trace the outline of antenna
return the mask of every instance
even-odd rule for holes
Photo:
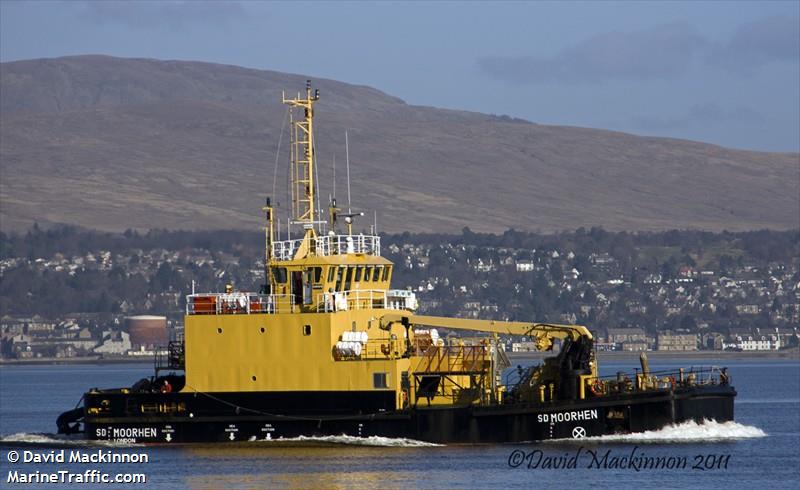
[[[335,200],[336,194],[336,156],[334,151],[333,156],[333,196],[332,196]]]
[[[346,162],[347,184],[348,210],[348,214],[352,212],[351,207],[351,201],[350,178],[349,153],[349,146],[348,133],[346,130],[345,134],[346,144]]]

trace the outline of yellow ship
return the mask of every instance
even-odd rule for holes
[[[713,368],[661,372],[651,371],[643,357],[641,372],[607,378],[599,377],[591,332],[584,326],[449,318],[415,314],[417,300],[411,291],[390,289],[394,265],[381,255],[381,236],[353,232],[353,213],[343,211],[332,201],[324,217],[317,207],[314,111],[320,95],[308,82],[304,93],[282,101],[290,107],[291,226],[302,228],[302,238],[282,240],[275,236],[276,219],[269,198],[265,207],[265,287],[258,293],[235,291],[188,295],[184,339],[171,344],[153,376],[129,387],[85,392],[82,406],[58,417],[59,433],[83,433],[87,438],[145,443],[220,442],[327,435],[403,437],[435,442],[514,442],[650,430],[686,420],[732,420],[735,391],[725,370]],[[502,376],[509,366],[499,335],[530,336],[544,352],[559,344],[559,353],[540,364]],[[445,341],[437,331],[443,329],[471,332],[469,337]]]

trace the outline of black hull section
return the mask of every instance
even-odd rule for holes
[[[88,408],[82,425],[87,439],[115,440],[134,443],[164,443],[227,442],[312,436],[347,435],[358,437],[378,436],[413,439],[437,443],[502,443],[585,437],[656,430],[673,423],[711,419],[718,421],[733,420],[735,391],[731,386],[716,386],[691,387],[594,398],[589,400],[530,405],[510,405],[455,407],[420,407],[399,411],[391,411],[384,408],[394,400],[392,392],[292,393],[142,394],[120,393],[86,393],[86,407],[93,407],[105,400],[105,413],[91,413]],[[143,406],[154,406],[154,413],[132,413],[125,410],[125,406]],[[307,408],[324,406],[327,399],[336,411]],[[158,410],[169,410],[182,405],[183,409],[173,413],[158,413]],[[281,406],[281,410],[265,408]]]

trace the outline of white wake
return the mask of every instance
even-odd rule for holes
[[[263,443],[298,444],[334,444],[363,446],[386,447],[434,447],[442,445],[412,439],[402,438],[393,438],[378,436],[359,437],[346,435],[340,435],[334,436],[301,436],[289,438],[259,439],[253,442]]]
[[[566,441],[577,442],[614,442],[646,444],[685,443],[705,443],[722,442],[767,437],[766,433],[758,427],[744,425],[734,421],[720,422],[712,420],[707,420],[701,423],[689,421],[674,425],[667,426],[659,430],[625,434],[619,434],[590,437],[579,439],[561,439],[555,441],[562,442]]]

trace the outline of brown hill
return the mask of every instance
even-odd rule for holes
[[[324,199],[331,193],[331,156],[336,152],[339,202],[345,201],[344,130],[350,130],[353,207],[378,211],[380,229],[387,231],[457,231],[466,226],[478,231],[575,229],[580,226],[602,226],[608,229],[651,230],[673,228],[721,229],[792,228],[800,226],[800,155],[731,150],[698,142],[636,136],[603,130],[538,125],[505,117],[408,105],[375,89],[328,80],[313,80],[323,95],[317,107],[319,171]],[[21,229],[33,223],[70,223],[107,230],[160,227],[189,229],[254,228],[261,225],[260,207],[265,195],[272,193],[275,152],[286,110],[280,102],[281,90],[294,93],[304,87],[306,77],[209,63],[80,56],[3,63],[0,69],[0,214],[3,229]],[[281,155],[276,199],[285,203],[287,158]]]

